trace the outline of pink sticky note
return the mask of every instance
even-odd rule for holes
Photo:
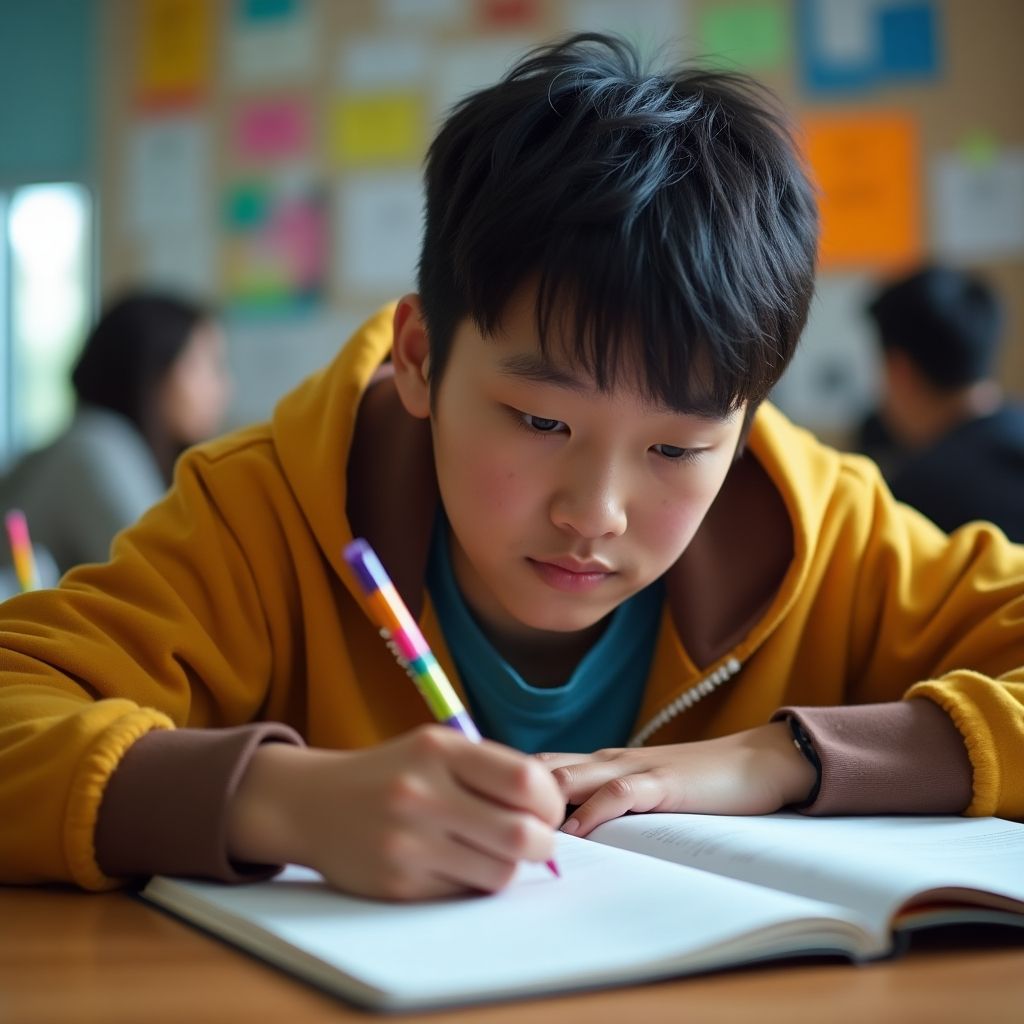
[[[287,99],[252,101],[241,109],[236,122],[235,143],[240,155],[252,159],[262,160],[286,158],[304,152],[309,146],[309,113],[302,101]]]

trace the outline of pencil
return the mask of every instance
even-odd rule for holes
[[[5,514],[5,523],[10,545],[14,567],[22,592],[38,589],[41,585],[25,515],[21,510],[13,509]]]
[[[357,538],[344,548],[344,558],[353,570],[368,603],[371,617],[394,655],[417,687],[437,721],[457,730],[473,742],[480,742],[482,738],[444,671],[431,650],[375,552],[365,539]],[[553,860],[546,863],[553,875],[560,876],[557,866]]]

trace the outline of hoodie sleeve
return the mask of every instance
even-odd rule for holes
[[[852,463],[867,496],[868,514],[858,516],[860,535],[850,575],[848,654],[850,675],[849,704],[872,704],[902,696],[912,705],[927,701],[945,713],[910,735],[929,736],[933,767],[944,761],[950,769],[966,754],[972,786],[964,813],[1024,819],[1024,546],[1015,545],[990,524],[970,524],[948,536],[912,508],[895,501],[873,467],[865,471],[862,460]],[[876,714],[862,718],[866,734],[884,735],[889,726]],[[835,741],[835,728],[822,726],[822,743]],[[891,722],[896,735],[902,730],[898,710]],[[913,680],[893,694],[895,680]],[[959,737],[959,747],[949,747],[948,737]],[[926,771],[916,781],[924,786],[930,773]],[[921,747],[921,758],[927,761],[929,753]]]
[[[117,771],[131,749],[155,732],[189,726],[205,729],[241,725],[267,715],[271,679],[289,674],[277,660],[290,656],[271,647],[271,622],[282,622],[289,601],[295,601],[283,519],[299,516],[281,475],[265,465],[274,458],[266,438],[254,430],[186,455],[179,463],[175,484],[166,498],[115,540],[111,562],[72,570],[58,588],[21,595],[0,606],[0,819],[18,826],[0,830],[0,883],[64,881],[99,890],[119,881],[96,860],[96,828],[104,795],[115,772],[121,783],[111,800],[123,808],[126,775]],[[225,791],[238,759],[222,756],[216,788]],[[180,808],[166,807],[167,816],[181,827],[206,820],[200,807],[191,819],[180,817]],[[123,866],[107,845],[106,859],[118,875]],[[149,863],[134,858],[126,870],[145,873]],[[173,782],[188,785],[186,772]]]

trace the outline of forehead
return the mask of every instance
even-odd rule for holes
[[[472,323],[466,325],[474,336],[482,356],[493,371],[510,380],[559,388],[578,395],[625,394],[651,412],[684,414],[718,422],[731,418],[736,407],[725,408],[708,385],[710,364],[703,352],[680,372],[670,373],[658,365],[657,345],[647,345],[638,333],[629,330],[601,340],[591,336],[582,342],[574,333],[575,321],[571,311],[558,310],[543,335],[534,292],[520,288],[492,332],[485,333]],[[664,380],[682,376],[685,383],[665,395]],[[595,366],[602,355],[603,366]],[[603,343],[604,352],[596,354]]]

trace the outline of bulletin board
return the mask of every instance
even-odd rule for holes
[[[138,282],[166,285],[210,299],[230,317],[236,350],[263,331],[265,357],[273,346],[279,370],[251,378],[270,397],[288,383],[288,369],[311,364],[343,340],[342,332],[394,296],[413,290],[421,224],[420,172],[427,146],[446,109],[464,93],[491,83],[528,46],[579,28],[621,31],[648,47],[677,38],[675,53],[750,72],[777,92],[794,119],[821,189],[824,230],[819,287],[805,344],[812,365],[791,391],[799,397],[832,374],[840,394],[795,409],[796,418],[829,430],[852,418],[874,385],[863,303],[879,280],[928,257],[976,269],[999,289],[1009,306],[1008,342],[1000,374],[1010,393],[1024,394],[1024,37],[1024,4],[1017,0],[348,0],[107,0],[103,5],[100,197],[101,281],[105,293]],[[327,324],[319,351],[317,324]]]

